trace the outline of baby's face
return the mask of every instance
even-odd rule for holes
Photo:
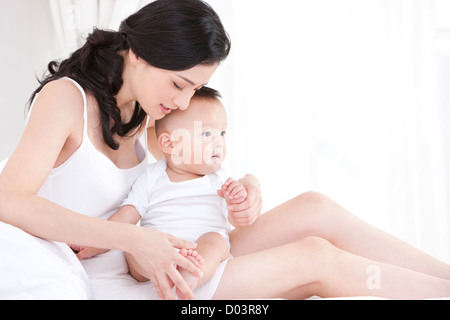
[[[173,120],[178,122],[176,129],[172,131],[171,137],[174,147],[171,157],[172,163],[186,171],[201,175],[203,175],[213,172],[218,169],[225,159],[226,153],[226,142],[225,137],[227,125],[227,118],[225,109],[221,102],[217,100],[205,99],[192,99],[188,109],[181,112],[182,116]]]

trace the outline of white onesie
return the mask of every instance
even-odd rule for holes
[[[159,230],[185,240],[194,242],[203,234],[209,232],[218,232],[228,241],[228,233],[231,227],[227,219],[228,213],[225,200],[218,196],[217,191],[221,188],[227,177],[224,170],[220,168],[215,172],[196,179],[179,182],[171,182],[166,172],[167,164],[165,160],[161,160],[148,166],[146,173],[141,175],[134,184],[127,198],[123,201],[121,205],[133,205],[141,215],[141,226]]]
[[[123,201],[122,205],[133,205],[141,215],[141,226],[156,229],[188,241],[195,241],[203,234],[207,232],[216,232],[222,234],[229,244],[228,232],[231,226],[227,219],[228,212],[225,201],[216,194],[227,178],[223,169],[197,179],[181,182],[171,182],[166,173],[167,164],[165,160],[161,160],[149,165],[145,173],[141,174],[134,184],[127,198]],[[91,278],[91,282],[97,299],[159,299],[156,291],[151,282],[138,283],[128,275],[121,274],[124,264],[117,257],[100,255],[97,259],[102,259],[102,276]],[[207,282],[194,290],[195,298],[201,300],[212,299],[226,266],[227,260],[220,264],[212,278]],[[105,269],[109,264],[109,271],[107,275]]]

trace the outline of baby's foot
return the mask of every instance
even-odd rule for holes
[[[182,249],[178,252],[195,264],[199,269],[203,269],[204,262],[203,258],[194,250],[190,249]],[[177,269],[192,291],[196,288],[199,281],[199,278],[195,276],[190,272],[178,266]],[[179,299],[183,300],[186,298],[181,291],[177,287],[176,292]]]
[[[190,249],[180,249],[179,253],[185,257],[188,258],[188,257],[192,257],[195,259],[190,259],[198,268],[202,269],[204,264],[204,260],[197,251]]]

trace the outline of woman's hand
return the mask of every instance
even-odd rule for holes
[[[229,216],[229,220],[232,225],[237,228],[242,228],[253,224],[260,214],[262,209],[262,201],[260,185],[257,179],[252,175],[247,175],[238,182],[243,185],[247,192],[247,196],[243,202],[241,198],[233,199],[234,198],[228,199],[224,193],[228,187],[225,183],[221,190],[217,191],[219,195],[227,200]]]
[[[175,300],[176,298],[172,290],[174,284],[183,294],[186,299],[195,299],[191,289],[189,287],[176,268],[178,266],[190,272],[197,277],[202,277],[202,272],[189,259],[178,253],[177,249],[195,249],[196,244],[182,240],[156,230],[147,228],[137,227],[138,233],[137,238],[132,241],[133,247],[129,252],[132,258],[128,254],[127,256],[131,271],[136,272],[148,279],[151,280],[160,298],[165,299]]]

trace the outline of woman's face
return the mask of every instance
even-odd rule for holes
[[[152,119],[157,120],[162,118],[173,110],[178,109],[184,110],[188,108],[190,100],[196,91],[208,83],[211,77],[217,68],[218,64],[210,65],[198,65],[190,69],[182,71],[173,71],[156,68],[148,64],[141,60],[135,70],[134,94],[136,99],[144,110]]]

